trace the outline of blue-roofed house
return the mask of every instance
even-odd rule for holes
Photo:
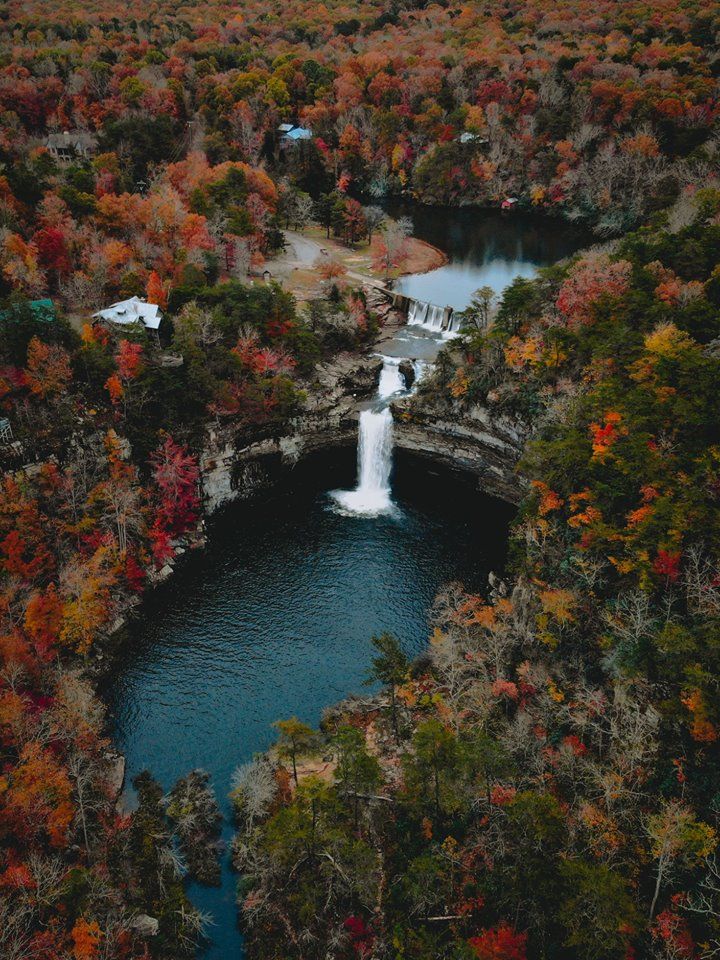
[[[290,146],[302,141],[308,141],[312,139],[312,132],[308,129],[301,126],[294,126],[288,130],[281,130],[280,141],[281,145]],[[281,129],[290,125],[282,124]]]

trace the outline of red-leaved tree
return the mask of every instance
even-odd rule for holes
[[[479,960],[526,960],[527,933],[517,932],[509,925],[504,922],[496,926],[486,929],[478,936],[470,939],[469,943]]]
[[[158,488],[157,521],[163,531],[172,536],[179,536],[188,530],[197,522],[200,504],[197,487],[199,471],[196,459],[188,453],[186,448],[178,444],[169,435],[150,459],[154,478]]]

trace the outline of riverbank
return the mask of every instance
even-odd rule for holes
[[[383,289],[387,287],[387,281],[374,266],[379,255],[382,236],[376,233],[371,243],[364,242],[350,247],[333,238],[328,238],[321,227],[313,226],[302,232],[284,230],[287,245],[283,253],[266,261],[262,268],[269,273],[268,279],[287,284],[298,301],[303,302],[322,296],[322,279],[317,267],[325,261],[333,260],[343,268],[347,279]],[[410,236],[406,241],[407,251],[400,268],[392,273],[391,277],[428,273],[449,263],[447,254],[426,240]]]
[[[231,550],[248,548],[247,564],[226,590],[220,577],[201,578],[214,561],[219,541],[213,533],[212,548],[206,551],[206,532],[202,523],[197,530],[196,552],[176,540],[176,556],[148,578],[141,620],[146,624],[117,637],[117,648],[104,656],[115,682],[120,674],[134,675],[150,657],[159,690],[136,698],[119,689],[120,712],[111,707],[114,731],[129,729],[129,736],[116,734],[116,744],[128,757],[128,777],[150,765],[165,787],[194,766],[209,766],[221,796],[226,788],[225,765],[238,760],[236,743],[259,708],[259,688],[270,677],[247,668],[258,659],[254,630],[268,626],[271,646],[283,637],[277,622],[291,611],[299,618],[282,646],[281,669],[268,688],[266,710],[251,738],[250,751],[264,748],[272,734],[272,721],[288,710],[299,713],[307,702],[310,675],[321,679],[330,670],[321,702],[334,703],[342,692],[355,688],[353,666],[366,672],[369,633],[389,629],[424,647],[427,639],[426,616],[434,595],[447,578],[466,579],[457,569],[458,560],[470,560],[476,547],[486,550],[505,543],[505,531],[493,536],[490,526],[498,513],[497,504],[482,513],[483,524],[464,547],[468,516],[477,512],[477,488],[491,489],[492,459],[499,451],[492,423],[443,421],[435,434],[417,419],[405,429],[405,416],[397,426],[398,461],[408,462],[411,494],[434,477],[434,495],[423,504],[418,529],[402,525],[414,512],[370,521],[344,517],[328,522],[327,491],[332,487],[347,490],[353,480],[332,481],[324,474],[320,500],[314,503],[311,522],[297,542],[297,555],[281,559],[287,546],[289,525],[272,526],[276,505],[263,513],[263,494],[288,477],[298,478],[297,465],[317,462],[308,455],[327,451],[326,462],[348,464],[353,476],[360,406],[374,390],[382,358],[372,354],[392,349],[406,333],[401,315],[392,311],[380,280],[365,278],[362,282],[371,312],[385,312],[384,338],[318,368],[298,388],[304,397],[293,419],[255,430],[225,420],[201,448],[201,469],[205,518],[232,501],[254,498],[251,509],[233,526],[225,513],[215,529],[228,534]],[[220,892],[191,890],[195,904],[217,915],[221,939],[235,931],[234,880],[228,875]],[[188,643],[184,634],[165,647],[156,631],[170,625],[185,596],[200,633]],[[344,580],[337,572],[348,565],[348,549],[360,530],[366,538],[380,537],[390,552],[369,563],[363,547],[356,565]],[[327,645],[315,654],[309,651],[312,609],[305,616],[302,602],[329,606]],[[251,610],[225,617],[217,627],[203,611],[205,600],[219,595],[239,604],[255,603]],[[318,531],[326,527],[335,531],[325,585],[317,578]],[[453,489],[455,461],[461,458],[474,505],[461,508]],[[312,270],[318,241],[298,235],[292,258]],[[219,644],[229,642],[230,663],[242,666],[238,674],[229,667],[210,677]],[[167,696],[162,693],[173,658],[190,658],[178,667],[177,689]],[[294,577],[298,591],[273,614],[273,604]],[[289,524],[303,508],[294,491],[283,503],[291,511]],[[437,262],[429,242],[416,247],[426,266]],[[287,699],[290,677],[297,679],[298,707]],[[419,625],[407,634],[403,625],[411,607]],[[368,619],[369,599],[377,601],[377,624]],[[258,561],[267,542],[271,549],[264,573]],[[448,549],[436,556],[439,542],[452,531]],[[149,631],[150,641],[138,649],[138,630]],[[265,591],[258,605],[253,585],[259,578]],[[123,612],[134,618],[139,610],[131,598]],[[414,456],[406,459],[404,452],[427,455],[429,470]],[[357,657],[348,664],[350,627]],[[202,718],[209,726],[200,736],[191,733]],[[235,746],[225,746],[218,730],[227,730]],[[236,712],[235,718],[221,719],[224,707]],[[290,270],[287,290],[292,290],[297,272]],[[446,511],[460,511],[450,527]],[[348,597],[361,606],[348,614]],[[189,684],[186,669],[201,671]],[[159,711],[156,725],[145,718]],[[483,570],[483,563],[473,566],[472,576]],[[283,703],[276,702],[277,690],[283,690]],[[161,592],[151,588],[166,581]],[[179,708],[187,697],[187,712]]]

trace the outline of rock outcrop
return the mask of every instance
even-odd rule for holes
[[[405,385],[406,389],[411,389],[416,381],[416,372],[412,362],[408,360],[403,360],[399,365],[399,370],[405,381]]]
[[[480,487],[489,494],[516,505],[523,498],[527,483],[516,471],[528,434],[528,429],[518,421],[503,415],[492,413],[485,407],[477,406],[459,416],[453,411],[430,407],[406,401],[400,401],[392,405],[395,418],[394,442],[396,447],[439,462],[447,467],[472,473],[478,477]]]
[[[285,431],[264,436],[247,436],[231,425],[209,427],[200,461],[202,488],[206,513],[212,513],[224,504],[248,498],[271,487],[286,469],[293,466],[309,454],[335,446],[356,444],[359,404],[375,395],[382,363],[381,358],[369,355],[361,356],[346,353],[317,368],[313,382],[305,385],[307,397],[302,414],[288,423]]]
[[[308,399],[301,415],[290,421],[282,432],[263,436],[247,436],[231,425],[209,427],[200,463],[206,515],[231,502],[248,499],[271,488],[285,472],[310,454],[335,447],[356,445],[359,411],[363,403],[374,397],[382,364],[381,357],[343,354],[331,362],[319,367],[314,382],[306,385]],[[517,421],[479,406],[459,413],[441,405],[421,405],[409,398],[392,404],[395,421],[394,441],[396,447],[440,463],[447,468],[465,471],[476,475],[483,490],[510,503],[518,503],[524,494],[525,483],[516,470],[527,436],[527,428]]]
[[[139,934],[142,938],[149,938],[157,936],[159,929],[159,920],[145,913],[135,916],[130,923],[130,927]]]

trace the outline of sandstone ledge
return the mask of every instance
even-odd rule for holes
[[[435,413],[415,407],[410,408],[403,402],[394,405],[395,423],[394,446],[441,463],[447,467],[470,473],[478,477],[480,487],[489,494],[516,505],[523,498],[527,484],[516,469],[527,438],[527,429],[517,421],[502,415],[494,415],[485,407],[475,407],[461,419],[452,418],[446,413]]]

